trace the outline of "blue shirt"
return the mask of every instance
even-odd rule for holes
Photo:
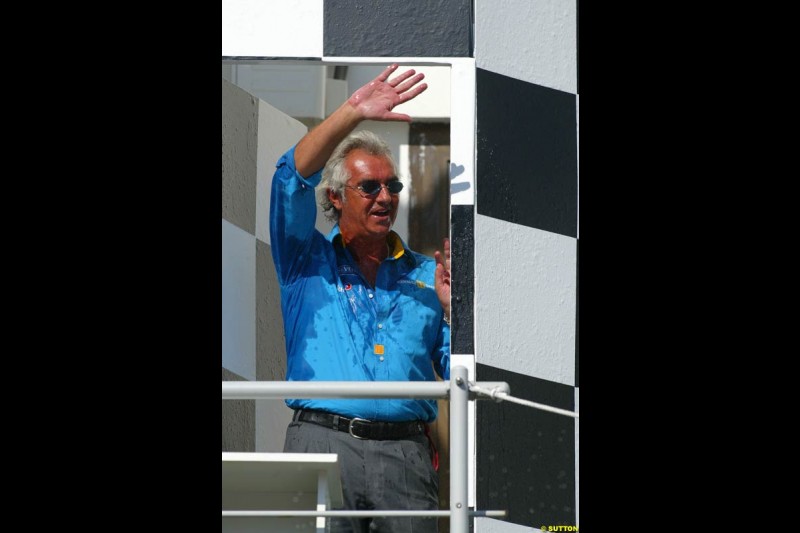
[[[390,255],[380,264],[374,289],[364,279],[349,251],[343,245],[338,223],[326,237],[315,228],[316,212],[315,188],[321,180],[321,170],[304,179],[295,169],[292,147],[278,162],[272,183],[270,214],[271,249],[280,285],[287,357],[287,381],[435,381],[434,370],[445,379],[449,379],[450,332],[434,287],[435,259],[411,251],[395,232],[389,234]],[[288,407],[324,410],[344,416],[386,421],[433,420],[437,417],[437,400],[391,399],[288,399]]]

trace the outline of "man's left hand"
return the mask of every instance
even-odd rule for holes
[[[450,315],[450,305],[451,255],[451,251],[449,238],[445,238],[443,242],[443,253],[440,253],[438,250],[434,252],[434,257],[437,263],[435,274],[435,289],[446,317],[449,321]]]

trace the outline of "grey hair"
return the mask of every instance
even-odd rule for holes
[[[397,168],[390,149],[387,143],[377,135],[367,130],[361,130],[351,134],[342,141],[335,149],[322,171],[322,179],[316,190],[317,199],[324,212],[327,219],[334,222],[339,221],[340,213],[334,206],[328,196],[328,190],[332,190],[344,203],[345,199],[344,191],[345,185],[351,176],[345,167],[345,159],[352,150],[361,149],[374,156],[382,156],[388,159],[396,176]]]

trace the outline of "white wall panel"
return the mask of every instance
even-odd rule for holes
[[[256,240],[254,236],[223,219],[222,224],[222,366],[248,380],[256,380],[255,347],[256,274],[255,255]]]
[[[576,264],[577,248],[573,238],[476,214],[475,229],[475,264],[476,324],[476,362],[568,385],[574,385],[575,369]]]
[[[257,162],[256,211],[256,237],[269,245],[269,207],[272,177],[275,171],[275,165],[282,155],[305,135],[307,128],[300,122],[286,115],[265,101],[259,100],[258,105]]]
[[[476,85],[475,60],[454,58],[451,67],[452,78],[451,93],[451,167],[450,171],[451,187],[451,205],[475,205],[475,185],[476,121]]]
[[[490,0],[475,0],[475,58],[477,67],[539,85],[572,93],[577,93],[577,12],[575,0],[505,0],[499,10],[497,2]]]
[[[294,0],[288,2],[284,0],[222,0],[222,56],[291,57],[321,57],[323,48],[323,0]]]

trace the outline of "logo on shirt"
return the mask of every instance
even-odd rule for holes
[[[407,284],[416,286],[418,288],[424,289],[429,287],[424,281],[420,280],[401,279],[396,282],[399,284]]]
[[[344,289],[348,291],[352,289],[352,285],[350,283],[346,283],[348,284],[345,284]]]

